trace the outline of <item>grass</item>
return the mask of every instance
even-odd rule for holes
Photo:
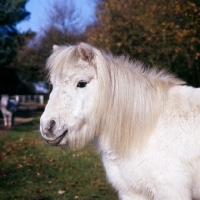
[[[48,146],[41,137],[38,131],[39,117],[32,121],[23,125],[16,127],[5,135],[0,137],[0,199],[5,200],[70,200],[75,199],[88,200],[92,199],[113,200],[117,199],[117,196],[113,190],[106,181],[105,172],[102,166],[100,158],[92,144],[90,144],[83,149],[73,152],[63,152],[60,148]]]

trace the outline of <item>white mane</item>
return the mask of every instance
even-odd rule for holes
[[[167,99],[167,92],[172,86],[184,84],[183,81],[164,71],[159,71],[155,69],[146,69],[140,62],[134,62],[123,56],[119,57],[115,57],[110,54],[108,54],[88,45],[84,52],[84,55],[87,61],[91,63],[96,69],[98,78],[99,88],[95,112],[96,112],[97,121],[94,134],[101,138],[101,142],[108,142],[115,151],[121,154],[133,148],[140,148],[151,134],[160,115],[163,109],[165,100]],[[62,66],[66,62],[68,67],[73,68],[73,67],[81,56],[77,45],[68,47],[64,46],[59,48],[60,49],[55,48],[54,52],[47,61],[47,69],[49,70],[50,76],[53,74],[57,74],[63,70],[57,66]]]
[[[167,96],[167,91],[171,86],[183,84],[185,83],[181,80],[176,78],[172,75],[164,71],[158,71],[155,69],[145,69],[142,63],[130,61],[123,56],[119,57],[114,57],[110,54],[108,55],[104,54],[96,56],[97,70],[99,81],[99,96],[98,111],[101,121],[99,131],[104,139],[101,141],[105,142],[109,138],[111,141],[112,148],[119,153],[126,152],[134,148],[140,149],[147,140],[155,126],[159,116],[162,112]]]

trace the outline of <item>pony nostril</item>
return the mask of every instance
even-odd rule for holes
[[[53,132],[53,129],[56,123],[54,120],[50,120],[48,128],[49,132]]]

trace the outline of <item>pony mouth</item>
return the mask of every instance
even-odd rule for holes
[[[53,146],[58,146],[67,133],[69,131],[67,130],[63,132],[63,134],[58,137],[54,140],[46,140],[48,144],[52,145]]]

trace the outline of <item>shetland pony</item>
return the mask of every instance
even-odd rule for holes
[[[12,99],[11,98],[10,100],[8,95],[2,95],[1,98],[1,111],[3,116],[4,122],[4,126],[7,127],[11,127],[14,123],[14,114],[17,110],[17,108],[18,104],[16,100]]]
[[[200,200],[200,90],[186,86],[185,82],[166,72],[155,69],[148,69],[140,63],[132,61],[123,56],[115,57],[111,54],[103,52],[88,44],[82,43],[74,46],[54,46],[52,55],[48,58],[46,67],[49,73],[49,79],[53,87],[50,97],[40,121],[40,128],[41,134],[48,144],[75,149],[83,147],[88,141],[93,140],[101,154],[108,180],[118,193],[120,199],[125,200],[189,200],[193,199]]]

